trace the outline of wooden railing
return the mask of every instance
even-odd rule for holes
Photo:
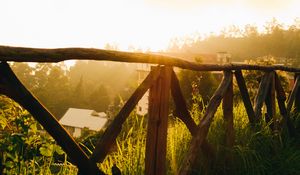
[[[58,49],[40,49],[0,46],[0,93],[12,98],[30,112],[33,116],[57,142],[67,154],[75,165],[79,168],[79,174],[105,174],[97,167],[96,163],[103,161],[110,149],[115,143],[117,136],[121,132],[122,126],[126,119],[147,90],[150,89],[149,102],[149,114],[146,147],[145,174],[149,175],[166,174],[166,149],[167,131],[170,93],[173,99],[176,109],[176,116],[180,118],[185,124],[193,136],[189,150],[179,170],[179,174],[191,174],[194,165],[199,151],[201,151],[209,158],[213,158],[215,153],[213,147],[208,143],[206,138],[215,113],[222,100],[223,100],[222,106],[226,128],[226,145],[231,148],[234,143],[233,118],[233,76],[236,79],[249,120],[249,124],[254,128],[261,119],[262,106],[265,102],[267,110],[266,120],[273,120],[272,130],[277,130],[281,127],[275,115],[276,100],[285,125],[288,129],[289,136],[295,136],[296,132],[293,124],[290,119],[290,112],[294,104],[297,111],[300,112],[300,69],[296,68],[281,66],[267,66],[240,64],[217,65],[207,64],[200,64],[170,57],[150,54],[121,52],[95,49],[72,48]],[[15,75],[7,63],[7,61],[21,62],[58,62],[70,59],[87,60],[103,60],[136,63],[146,63],[157,64],[157,66],[153,66],[149,74],[146,78],[134,92],[106,130],[101,138],[98,142],[92,155],[88,157],[74,140],[55,118],[23,85]],[[204,115],[201,119],[200,124],[196,125],[189,112],[180,87],[179,82],[172,68],[176,67],[198,71],[223,71],[223,79],[209,102]],[[264,72],[258,90],[253,108],[241,69],[242,70],[259,70]],[[295,73],[295,81],[294,86],[287,101],[286,95],[276,72],[278,70]]]

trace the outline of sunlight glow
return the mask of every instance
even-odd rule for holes
[[[225,27],[230,25],[243,26],[247,24],[255,24],[262,28],[266,21],[270,20],[274,17],[286,24],[291,24],[295,18],[300,17],[300,12],[297,8],[300,6],[300,1],[294,0],[255,1],[247,0],[238,1],[234,0],[225,1],[217,0],[168,0],[164,1],[154,0],[129,0],[125,1],[119,0],[112,0],[108,1],[100,0],[30,0],[25,1],[15,0],[0,0],[0,18],[1,22],[0,35],[0,45],[6,45],[36,47],[47,47],[51,48],[62,47],[85,47],[104,48],[105,44],[108,43],[115,45],[121,50],[140,50],[145,51],[149,50],[154,51],[162,50],[167,48],[170,40],[175,37],[181,37],[195,33],[205,34],[216,33],[220,31]]]

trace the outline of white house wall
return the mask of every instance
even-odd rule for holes
[[[75,128],[74,132],[73,133],[73,137],[80,137],[81,135],[81,128]]]

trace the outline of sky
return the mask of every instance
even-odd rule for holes
[[[289,25],[293,23],[295,19],[300,17],[300,0],[104,0],[0,0],[0,45],[46,48],[71,47],[104,48],[107,43],[115,45],[121,50],[127,51],[134,49],[157,51],[167,49],[170,39],[179,37],[217,33],[225,27],[230,25],[243,26],[247,24],[257,25],[260,29],[268,21],[275,17],[279,22]]]

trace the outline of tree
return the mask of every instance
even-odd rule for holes
[[[93,91],[89,97],[88,101],[89,105],[90,106],[95,110],[99,112],[105,111],[107,110],[110,103],[110,100],[107,88],[103,85],[99,85],[97,89]]]
[[[188,105],[191,106],[193,100],[192,100],[194,95],[196,95],[200,94],[203,100],[204,104],[206,104],[207,103],[217,87],[216,77],[215,77],[209,72],[205,72],[186,70],[181,70],[179,73],[180,86],[181,86],[183,94],[187,100]],[[201,58],[195,58],[196,62],[201,62]]]
[[[26,87],[30,89],[31,88],[34,86],[34,81],[33,77],[34,71],[33,67],[30,66],[26,63],[13,63],[11,66],[12,69],[17,76],[22,82],[25,86]]]
[[[243,71],[246,84],[247,88],[248,88],[249,94],[253,103],[256,95],[258,91],[259,84],[264,73],[263,71],[251,70],[246,70],[244,71]],[[272,65],[276,63],[276,60],[271,56],[264,56],[266,57],[255,58],[257,59],[247,60],[248,64],[263,65]],[[276,73],[278,74],[280,80],[282,85],[285,90],[285,92],[288,92],[289,83],[287,77],[286,72],[277,71]]]

